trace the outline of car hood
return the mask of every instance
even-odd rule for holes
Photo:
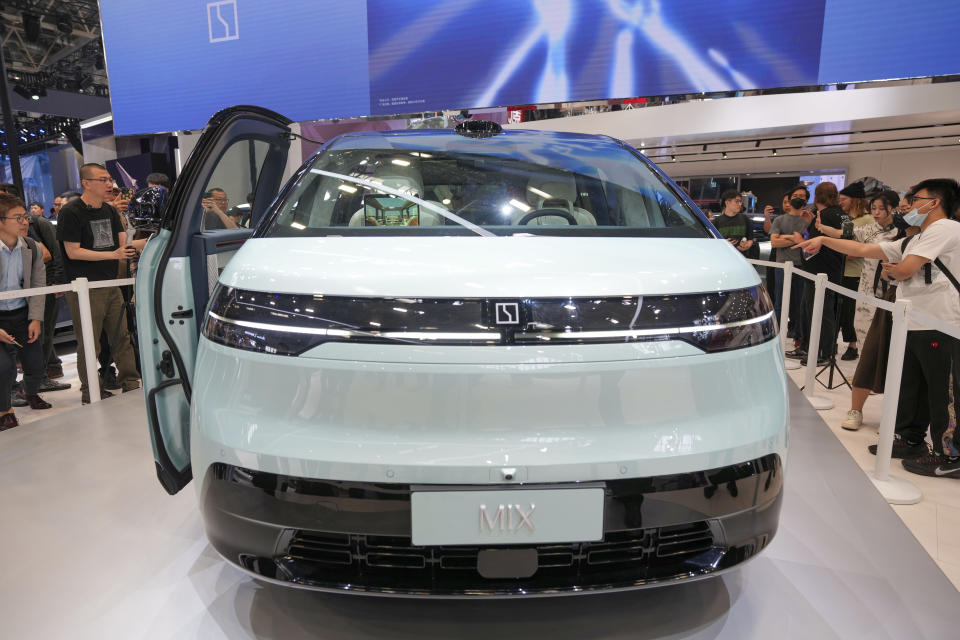
[[[219,279],[224,284],[242,289],[267,292],[357,296],[422,297],[545,297],[647,295],[706,292],[755,286],[760,282],[756,272],[727,241],[716,239],[614,238],[517,236],[509,237],[373,237],[258,238],[248,240],[228,264]]]

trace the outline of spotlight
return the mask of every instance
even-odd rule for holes
[[[25,38],[28,42],[35,43],[39,41],[41,32],[41,23],[40,16],[29,12],[24,12],[22,15],[24,34]]]
[[[772,155],[775,156],[777,155],[777,150],[775,149],[772,150]]]
[[[761,143],[760,139],[755,142],[755,146],[756,148],[760,147]]]
[[[707,151],[708,144],[703,144],[702,149],[703,152]]]
[[[31,90],[30,93],[30,98],[33,100],[38,100],[42,97],[46,97],[47,93],[45,87],[39,87]]]
[[[676,161],[676,157],[677,156],[673,155],[671,156],[671,160],[675,162]]]
[[[727,157],[727,152],[723,152],[722,154],[722,158],[720,159],[726,159]]]

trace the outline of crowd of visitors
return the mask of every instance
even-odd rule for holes
[[[0,292],[66,284],[82,276],[93,282],[113,280],[128,276],[127,262],[140,254],[147,238],[128,239],[124,214],[129,201],[103,165],[88,163],[79,168],[82,192],[69,191],[57,196],[48,214],[40,202],[25,204],[16,185],[0,182]],[[53,345],[60,299],[65,297],[75,335],[80,337],[82,329],[77,293],[69,292],[0,300],[0,431],[19,426],[12,407],[28,407],[37,411],[53,407],[38,394],[69,389],[72,385],[56,381],[64,376],[63,365]],[[94,287],[89,291],[92,327],[100,366],[101,399],[112,395],[109,389],[129,391],[140,387],[140,376],[128,326],[130,291],[118,286]],[[77,362],[82,405],[90,402],[83,340],[77,339]],[[165,174],[150,174],[148,184],[169,187],[171,181]],[[22,382],[15,382],[19,371],[23,372]]]
[[[909,300],[914,310],[960,328],[960,186],[952,179],[927,179],[910,188],[902,200],[897,193],[874,184],[869,194],[862,182],[855,182],[838,191],[834,184],[822,181],[815,189],[812,207],[808,205],[809,193],[803,185],[783,194],[781,214],[775,215],[772,205],[764,209],[764,229],[769,235],[774,262],[791,262],[798,270],[813,274],[825,273],[829,282],[885,301]],[[954,438],[960,409],[960,341],[936,329],[911,320],[899,395],[893,458],[902,458],[904,470],[937,477],[960,478],[960,444]],[[825,292],[817,366],[836,365],[838,339],[847,345],[840,360],[859,360],[851,384],[851,407],[840,427],[855,431],[863,425],[863,408],[870,395],[884,393],[892,320],[891,313],[829,290]],[[792,281],[787,332],[795,341],[785,355],[806,365],[815,291],[812,281],[796,274]],[[740,193],[732,191],[722,194],[723,210],[713,221],[722,235],[743,252],[755,242],[742,210]],[[782,307],[783,269],[775,269],[772,295],[778,318]]]

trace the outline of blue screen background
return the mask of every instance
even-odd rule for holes
[[[916,0],[909,2],[890,0],[827,0],[818,84],[824,84],[954,74],[960,73],[960,3],[955,0]]]
[[[454,0],[287,0],[271,3],[254,0],[168,0],[160,6],[148,0],[100,0],[116,134],[132,134],[202,128],[215,111],[236,104],[262,105],[298,121],[440,110],[807,85],[960,73],[955,32],[960,20],[960,2],[941,0],[872,0]]]
[[[131,134],[201,128],[218,109],[239,104],[253,104],[274,110],[294,120],[365,115],[369,112],[366,6],[362,0],[285,0],[281,3],[237,0],[237,40],[210,43],[206,0],[164,0],[163,4],[147,0],[101,0],[101,12],[116,134]]]
[[[508,105],[816,84],[824,0],[726,0],[686,0],[679,2],[604,0],[475,0],[453,3],[448,0],[419,0],[415,29],[397,29],[397,25],[411,23],[409,2],[402,0],[368,0],[371,113],[387,114],[413,110]]]

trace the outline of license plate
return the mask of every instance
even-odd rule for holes
[[[506,490],[474,491],[414,491],[411,495],[412,540],[414,545],[502,545],[574,542],[601,540],[603,533],[603,519],[604,489],[599,487],[578,489]]]

